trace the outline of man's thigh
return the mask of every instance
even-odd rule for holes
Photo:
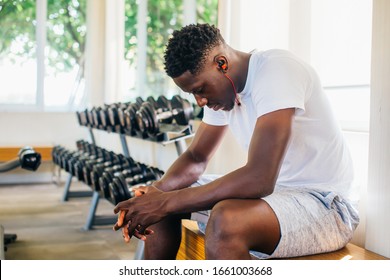
[[[206,236],[206,246],[212,246],[215,244],[223,247],[233,252],[236,249],[242,249],[262,251],[270,254],[274,251],[280,240],[280,228],[277,216],[267,202],[261,199],[229,199],[218,202],[211,211],[210,217],[207,223]],[[238,248],[233,247],[238,246]]]
[[[274,252],[271,254],[259,251],[251,251],[252,255],[258,258],[283,258],[321,253],[332,251],[339,249],[346,245],[350,240],[357,225],[359,220],[356,210],[347,202],[334,193],[330,192],[325,192],[304,188],[300,189],[292,188],[277,187],[273,194],[262,199],[270,206],[277,218],[280,226],[280,241]],[[211,211],[201,211],[192,214],[191,219],[198,221],[200,230],[204,232]],[[252,218],[258,217],[261,221],[261,210],[257,214],[256,211],[250,214]]]

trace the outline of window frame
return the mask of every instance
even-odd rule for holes
[[[45,89],[46,69],[45,60],[46,58],[45,54],[47,46],[47,33],[48,11],[48,0],[36,0],[36,27],[35,31],[36,37],[36,51],[35,49],[36,56],[35,60],[36,68],[36,73],[35,103],[33,104],[0,103],[0,112],[70,112],[77,109],[71,101],[74,96],[70,95],[67,103],[62,106],[49,106],[45,105]],[[84,97],[82,97],[83,101]]]

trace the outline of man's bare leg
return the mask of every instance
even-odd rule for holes
[[[180,246],[181,238],[181,220],[185,219],[190,217],[190,215],[179,215],[175,216],[170,216],[166,218],[160,222],[148,228],[153,229],[154,234],[147,236],[147,240],[145,242],[145,249],[144,254],[146,260],[175,260],[178,250]]]
[[[256,250],[267,254],[271,254],[277,246],[280,239],[280,229],[278,220],[275,214],[269,205],[264,201],[260,199],[243,200],[239,199],[232,199],[219,202],[214,206],[206,230],[206,259],[252,259],[248,250]]]

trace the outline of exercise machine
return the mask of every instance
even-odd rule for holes
[[[14,169],[20,167],[24,169],[32,171],[36,171],[40,165],[41,161],[41,154],[36,152],[33,148],[29,146],[25,146],[19,150],[17,157],[15,157],[15,159],[2,163],[0,163],[0,173],[9,171]]]
[[[32,171],[36,171],[41,163],[41,154],[36,152],[33,148],[29,146],[25,146],[19,150],[18,154],[14,159],[0,164],[0,173],[7,172],[20,167],[27,170]],[[15,242],[17,238],[17,234],[5,234],[2,226],[0,225],[1,234],[3,237],[0,242],[3,242],[0,247],[1,250],[0,255],[0,259],[4,258],[4,252],[7,248],[6,245],[10,243]]]

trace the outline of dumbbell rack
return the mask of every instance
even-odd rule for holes
[[[166,98],[160,96],[156,101],[152,98],[148,98],[146,103],[141,98],[137,98],[135,103],[125,105],[127,109],[123,111],[118,110],[120,104],[112,104],[116,106],[93,107],[91,110],[87,110],[77,112],[78,121],[81,126],[88,127],[93,144],[95,143],[92,129],[102,130],[111,133],[119,134],[122,146],[124,156],[130,157],[130,155],[126,140],[126,136],[161,144],[164,146],[174,143],[179,156],[187,149],[185,140],[193,136],[192,125],[190,121],[193,117],[192,112],[193,108],[187,100],[183,100],[180,96],[175,95],[170,102],[176,104],[171,107],[175,122],[173,123],[169,122],[170,117],[159,122],[154,110],[157,106],[147,106],[149,101],[152,105],[156,102],[163,108],[169,108],[172,106],[166,106],[168,101]],[[100,197],[100,193],[95,190],[92,195],[92,201],[87,221],[84,227],[85,231],[91,229],[93,225],[114,224],[117,218],[113,217],[96,216],[96,211]],[[138,247],[136,252],[135,259],[143,259],[144,243],[138,241]],[[71,178],[69,178],[64,195],[64,200],[68,197]],[[134,123],[134,114],[138,114]],[[200,117],[200,114],[195,115]]]
[[[70,191],[73,175],[69,174],[65,184],[63,196],[61,201],[67,201],[71,197],[87,197],[92,196],[91,204],[89,210],[86,222],[83,228],[85,230],[89,230],[93,228],[93,226],[115,224],[117,217],[113,215],[108,216],[106,215],[96,215],[97,208],[101,197],[98,191]],[[164,146],[174,143],[176,148],[177,154],[180,155],[187,149],[185,140],[194,136],[190,125],[178,133],[174,133],[174,136],[169,135],[169,129],[161,133],[158,139],[154,139],[150,138],[141,139],[161,144]],[[126,134],[117,133],[119,135],[124,156],[130,157],[129,149],[127,143]],[[94,127],[87,127],[89,132],[92,144],[96,145],[96,143],[93,131]],[[137,251],[143,252],[143,248]],[[136,258],[138,259],[142,259],[142,256]],[[163,139],[163,141],[158,141],[159,139]],[[133,138],[140,138],[135,136]]]
[[[69,174],[65,184],[64,191],[62,199],[63,202],[67,201],[72,197],[89,197],[93,195],[93,192],[91,191],[70,191],[70,187],[72,182],[73,176],[70,172]],[[92,144],[96,145],[96,143],[92,129],[93,128],[88,128]]]

